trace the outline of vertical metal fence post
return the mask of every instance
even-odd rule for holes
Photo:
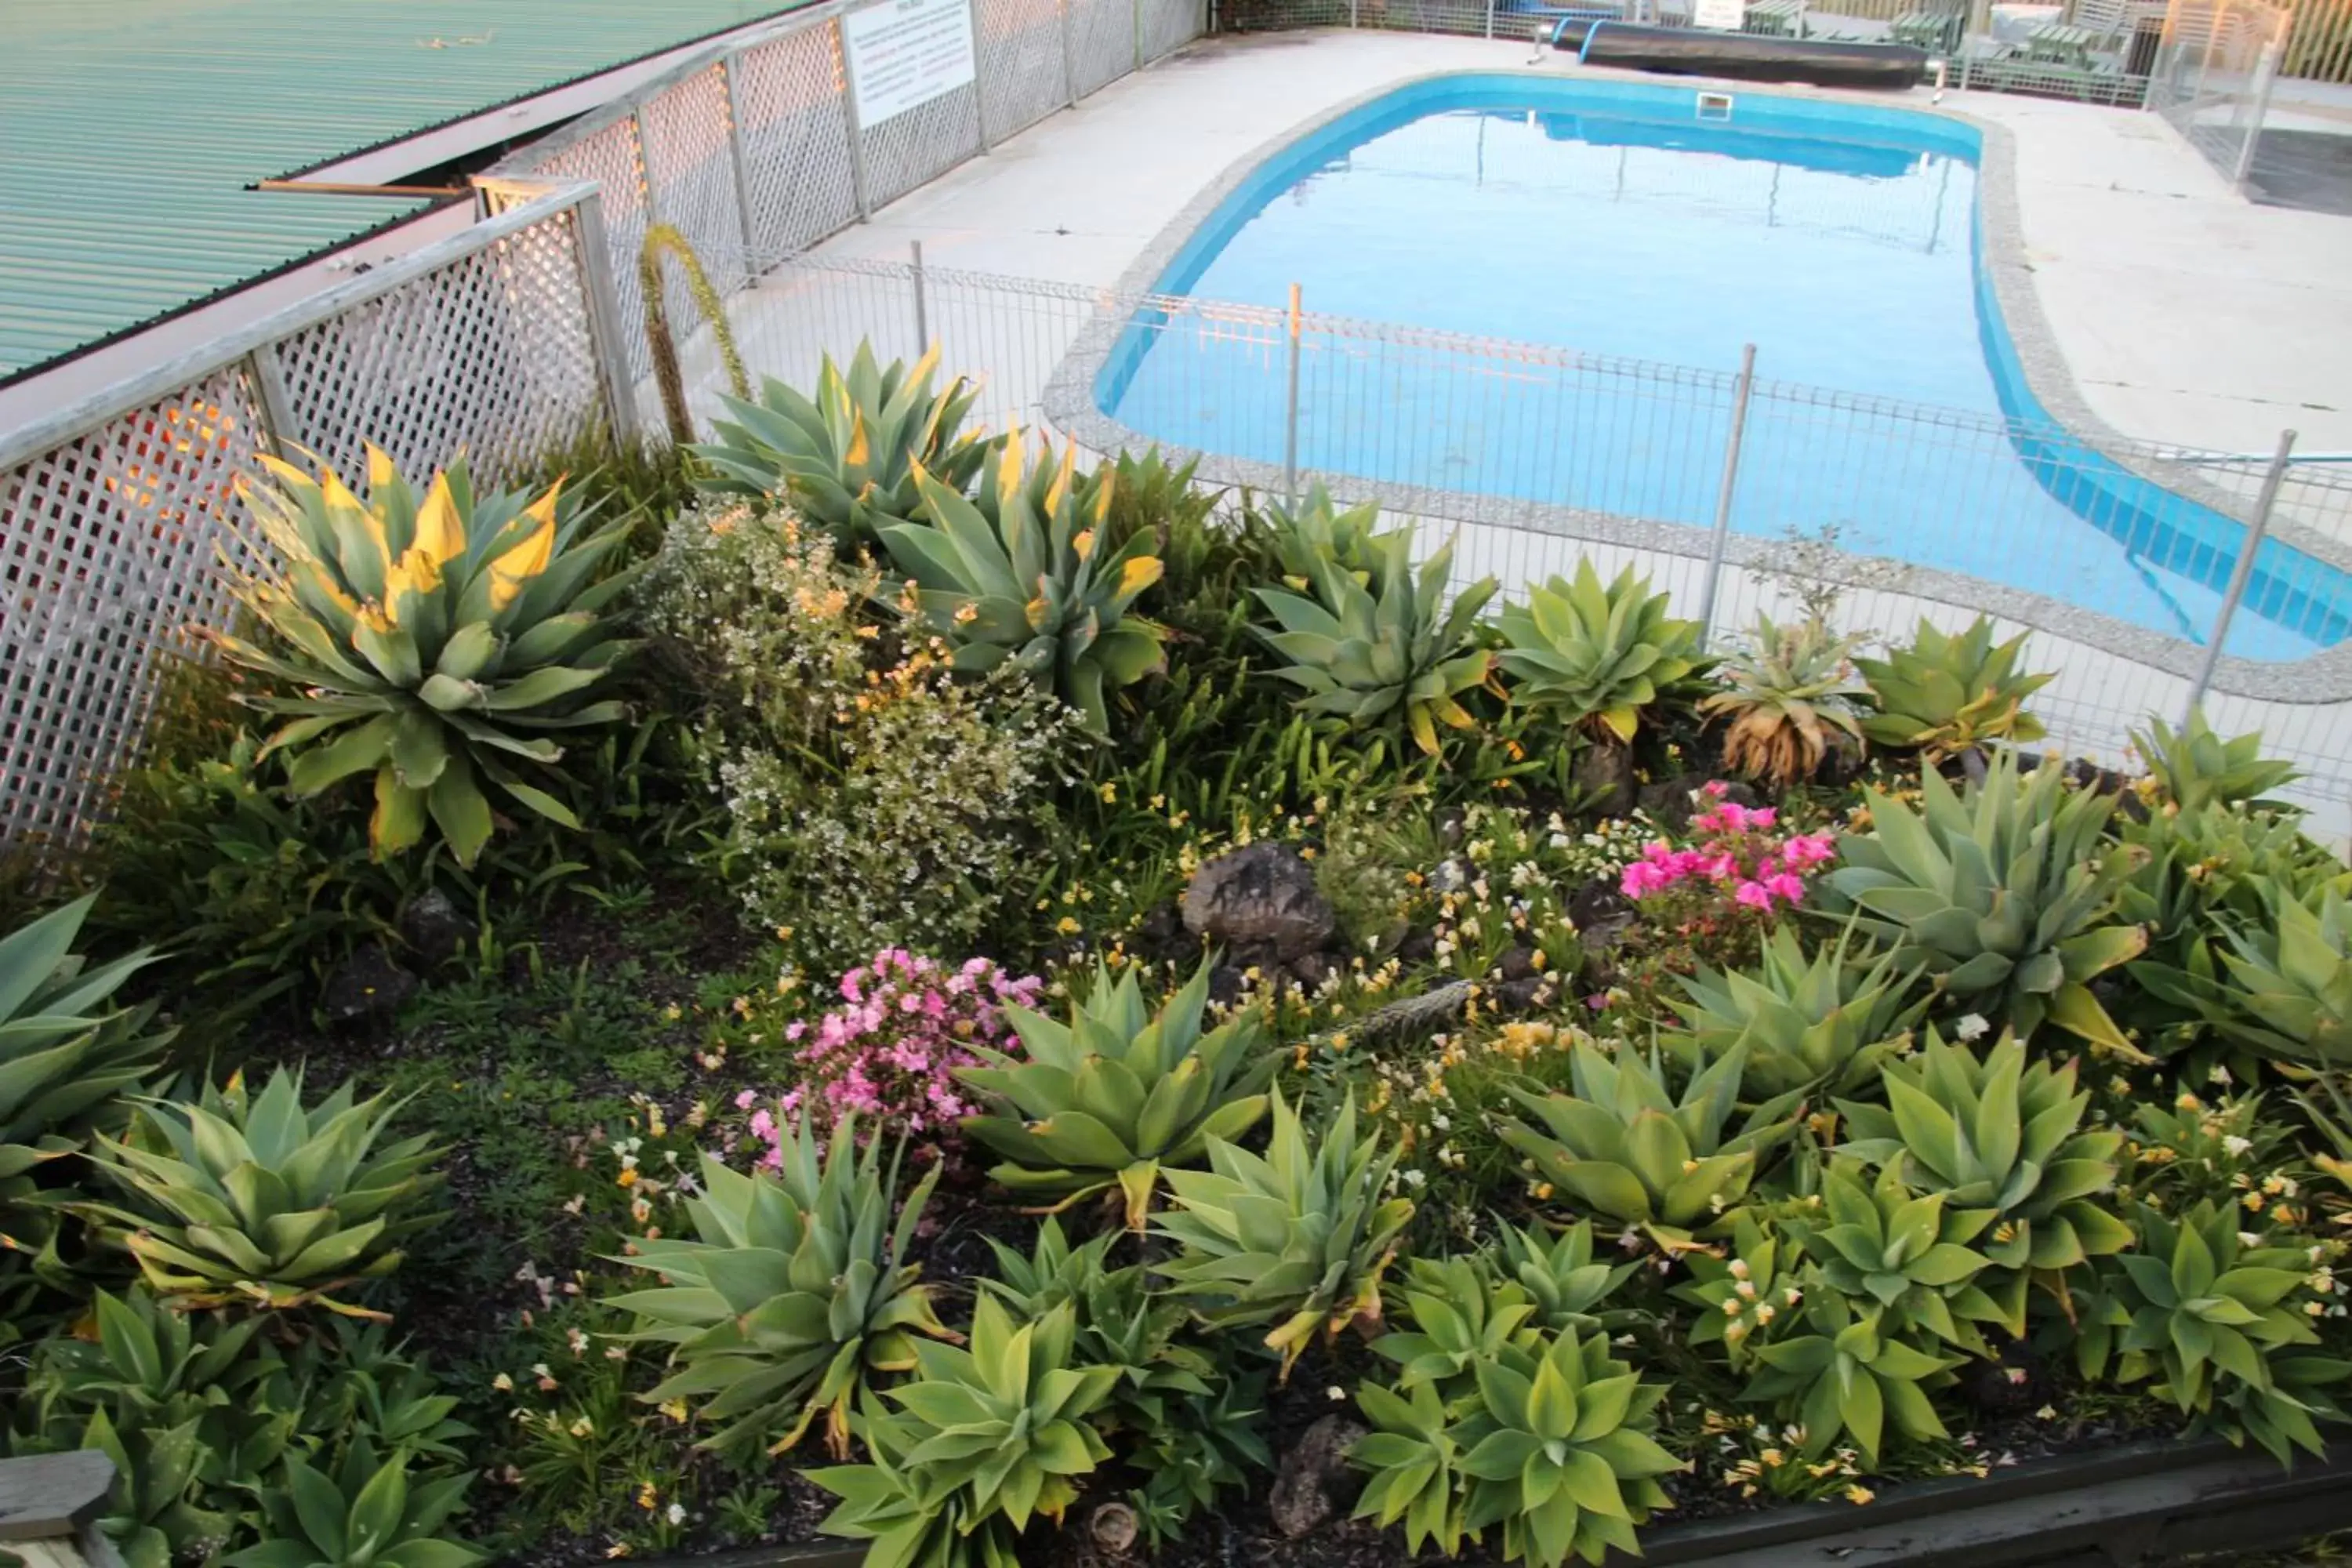
[[[655,163],[651,151],[643,110],[641,105],[630,116],[633,139],[636,147],[638,167],[643,187],[643,198],[648,228],[664,221],[659,202]]]
[[[929,341],[927,315],[926,286],[922,243],[919,239],[910,240],[911,279],[916,340],[915,352],[918,358],[928,351]]]
[[[2265,45],[2258,57],[2256,68],[2259,83],[2232,175],[2232,183],[2242,193],[2250,176],[2280,65],[2284,41],[2283,36],[2273,36]]]
[[[1698,618],[1700,646],[1703,650],[1710,643],[1720,574],[1727,549],[1745,422],[1751,393],[1756,350],[1754,343],[1744,345],[1741,367],[1737,383]]]
[[[1071,9],[1075,0],[1055,0],[1058,17],[1062,62],[1065,78],[1066,107],[1075,108],[1078,100],[1077,82],[1073,47]]]
[[[845,27],[841,17],[835,18],[833,25],[843,64],[843,109],[846,132],[854,198],[859,222],[869,221],[872,211],[863,140],[863,132],[854,71],[849,68]]]
[[[2181,721],[2184,728],[2201,705],[2222,653],[2230,626],[2242,601],[2252,574],[2258,550],[2265,535],[2276,498],[2290,461],[2297,433],[2293,429],[2284,430],[2262,484],[2249,524],[2197,673],[2190,687]]]
[[[985,25],[981,0],[970,0],[969,8],[970,23],[972,34],[975,71],[972,84],[976,135],[980,152],[984,154],[992,150],[985,103],[985,79],[987,73],[982,68],[984,58],[982,47]]]
[[[621,334],[621,316],[599,194],[592,190],[583,194],[575,209],[576,240],[583,272],[588,326],[593,350],[602,374],[611,430],[616,447],[635,447],[639,432],[634,384]]]
[[[264,426],[265,450],[274,448],[277,456],[287,457],[299,445],[300,430],[296,422],[279,354],[274,342],[259,346],[247,356],[247,370]]]
[[[1486,0],[1485,10],[1485,23],[1484,37],[1490,41],[1495,37],[1495,26],[1496,6],[1495,0]]]
[[[1298,503],[1297,470],[1299,404],[1301,362],[1301,286],[1295,282],[1290,285],[1286,316],[1287,336],[1287,363],[1284,470],[1286,507],[1295,511]]]
[[[740,56],[724,57],[718,64],[723,103],[729,127],[729,143],[739,219],[738,226],[743,249],[742,277],[749,279],[756,269],[751,258],[757,247],[757,232],[743,129],[734,82],[734,63]]]

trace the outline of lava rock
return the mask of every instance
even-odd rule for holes
[[[420,986],[417,978],[396,963],[381,943],[371,943],[357,950],[329,975],[321,1000],[322,1010],[331,1024],[345,1029],[387,1023]]]
[[[427,963],[439,963],[460,953],[476,939],[478,928],[474,921],[461,913],[446,893],[436,888],[410,901],[399,919],[398,931],[407,947]]]
[[[1496,1004],[1501,1010],[1514,1014],[1526,1013],[1535,1008],[1544,998],[1548,983],[1538,975],[1507,981],[1491,988],[1489,994]]]
[[[2053,1396],[2053,1384],[2042,1360],[2024,1341],[2009,1343],[1996,1361],[1972,1360],[1960,1375],[1960,1392],[1969,1404],[1989,1416],[2016,1415],[2046,1405]]]
[[[1311,992],[1322,985],[1336,970],[1337,966],[1329,957],[1318,951],[1303,954],[1290,962],[1287,967],[1289,973],[1301,985]]]
[[[1336,913],[1317,887],[1309,865],[1286,845],[1261,841],[1219,857],[1201,866],[1182,899],[1181,914],[1185,928],[1252,962],[1284,963],[1323,947],[1337,931]]]
[[[1366,1427],[1342,1415],[1328,1415],[1317,1419],[1282,1459],[1267,1501],[1270,1518],[1284,1535],[1295,1539],[1307,1534],[1341,1512],[1352,1500],[1354,1475],[1347,1462],[1348,1449],[1369,1434]]]
[[[1507,982],[1525,981],[1538,974],[1534,962],[1535,952],[1533,948],[1521,944],[1508,949],[1501,955],[1498,964],[1502,979]]]
[[[1595,742],[1586,745],[1576,759],[1571,774],[1573,795],[1583,816],[1595,817],[1615,814],[1634,799],[1635,773],[1631,748],[1614,742]]]
[[[1407,931],[1395,946],[1394,954],[1402,963],[1414,964],[1432,962],[1436,954],[1436,937],[1428,928],[1415,926]]]
[[[1208,1000],[1213,1003],[1230,1005],[1240,1000],[1248,987],[1243,970],[1230,963],[1220,963],[1211,970],[1208,986]]]

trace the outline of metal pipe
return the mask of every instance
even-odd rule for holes
[[[2182,724],[2185,728],[2200,706],[2221,658],[2230,626],[2250,581],[2258,551],[2267,531],[2272,511],[2287,469],[2297,432],[2284,430],[2259,492],[2254,508],[2200,664],[2183,710]]]
[[[1295,511],[1298,502],[1297,467],[1299,402],[1301,362],[1301,286],[1296,282],[1290,284],[1287,310],[1287,377],[1284,467],[1286,508]]]
[[[591,344],[603,375],[610,427],[616,447],[633,447],[639,437],[634,378],[629,370],[620,326],[620,312],[600,196],[593,184],[579,196],[576,206],[576,241],[583,270]]]
[[[2284,40],[2274,35],[2264,46],[2258,59],[2257,71],[2259,81],[2250,121],[2245,129],[2232,176],[2233,185],[2242,195],[2249,179],[2281,62],[2279,57]]]
[[[922,243],[919,239],[910,240],[911,271],[916,341],[916,357],[919,358],[928,349],[929,339],[927,317],[926,286]]]
[[[992,150],[985,105],[985,80],[987,73],[982,68],[985,33],[985,26],[980,0],[970,0],[968,8],[973,42],[974,75],[972,84],[976,136],[980,152],[984,154]]]
[[[247,357],[247,372],[262,419],[267,444],[264,450],[274,447],[279,457],[290,457],[302,444],[276,342],[257,344]]]
[[[1745,422],[1752,387],[1756,348],[1753,343],[1744,344],[1742,362],[1737,383],[1698,619],[1700,646],[1703,650],[1711,639],[1719,578],[1727,550]]]
[[[857,103],[855,74],[849,69],[845,29],[837,16],[834,24],[835,42],[844,64],[844,86],[842,103],[846,131],[854,198],[859,222],[869,222],[872,210],[863,141],[863,129]]]
[[[738,227],[743,247],[742,277],[749,278],[754,269],[751,258],[758,247],[748,156],[734,82],[734,56],[720,59],[718,66],[722,100],[729,124],[729,142],[739,220]]]

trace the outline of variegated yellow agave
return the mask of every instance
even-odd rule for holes
[[[1114,473],[1107,467],[1083,480],[1075,474],[1075,447],[1065,447],[1057,462],[1047,445],[1034,468],[1027,468],[1022,433],[1014,431],[974,501],[918,464],[913,471],[926,521],[885,525],[879,532],[894,563],[912,580],[920,617],[953,647],[952,666],[961,672],[984,673],[1008,662],[1079,712],[1089,733],[1108,734],[1105,694],[1163,668],[1162,627],[1130,610],[1135,599],[1160,578],[1164,563],[1151,552],[1153,533],[1139,530],[1117,546],[1097,544],[1109,518]]]
[[[238,585],[237,596],[272,637],[256,642],[223,636],[218,644],[233,661],[301,688],[300,695],[262,697],[257,705],[289,719],[264,751],[289,751],[289,781],[299,795],[317,794],[354,774],[373,771],[376,798],[371,837],[379,856],[419,843],[429,816],[464,864],[473,864],[493,829],[485,779],[530,809],[568,826],[577,822],[558,796],[518,773],[517,763],[554,764],[564,753],[548,731],[608,723],[622,716],[619,702],[578,700],[631,646],[599,612],[627,586],[635,568],[595,581],[597,569],[625,537],[625,522],[582,537],[585,515],[562,496],[561,480],[535,498],[501,490],[477,495],[462,457],[433,479],[421,500],[383,452],[370,447],[365,501],[323,464],[314,479],[291,464],[264,457],[271,482],[245,486],[246,499],[276,557],[273,565]]]

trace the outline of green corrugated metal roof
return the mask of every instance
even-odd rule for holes
[[[0,383],[253,280],[423,209],[423,202],[246,189],[789,9],[800,0],[0,0]]]

